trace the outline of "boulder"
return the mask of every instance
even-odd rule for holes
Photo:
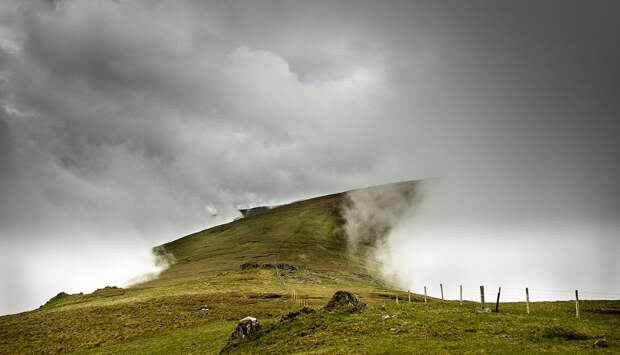
[[[360,300],[357,296],[349,292],[345,291],[337,291],[330,300],[324,309],[328,311],[348,311],[350,312],[361,311],[368,306]]]
[[[258,331],[260,327],[259,322],[256,318],[248,316],[242,319],[237,325],[235,329],[230,336],[229,340],[240,339],[244,339],[252,335]]]

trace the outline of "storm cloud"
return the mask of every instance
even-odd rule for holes
[[[442,189],[432,193],[423,220],[413,211],[396,228],[392,243],[409,246],[390,257],[386,267],[398,271],[409,255],[436,253],[428,240],[466,242],[519,253],[546,236],[563,242],[540,244],[540,254],[549,256],[550,272],[536,274],[537,280],[560,279],[560,287],[569,287],[564,274],[555,274],[554,253],[578,257],[581,275],[598,275],[589,287],[619,293],[618,284],[619,181],[620,49],[619,5],[612,1],[539,1],[299,2],[259,1],[168,2],[142,1],[4,1],[0,6],[0,221],[0,315],[36,307],[59,291],[86,292],[105,285],[126,283],[142,273],[157,272],[149,247],[234,218],[239,206],[280,203],[332,192],[402,180],[440,177]],[[432,258],[404,278],[446,277],[450,265]],[[416,237],[413,224],[445,227]],[[463,258],[471,273],[490,267]],[[473,232],[482,226],[494,231],[483,235]],[[458,275],[475,283],[479,278],[470,275]],[[536,233],[514,232],[536,228]]]

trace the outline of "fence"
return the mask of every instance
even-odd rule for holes
[[[274,264],[275,268],[276,276],[281,282],[283,286],[286,290],[289,295],[291,300],[294,302],[296,302],[299,306],[303,307],[307,307],[308,303],[307,304],[307,299],[303,297],[299,297],[299,296],[295,290],[289,286],[285,280],[285,279],[281,274],[277,265],[277,263]]]
[[[615,293],[592,291],[566,290],[560,290],[536,289],[533,293],[529,287],[519,288],[503,288],[500,286],[497,290],[497,296],[495,300],[495,311],[499,313],[500,296],[508,294],[511,299],[517,299],[517,301],[525,302],[525,307],[524,311],[529,315],[531,311],[530,307],[531,295],[534,294],[542,298],[546,301],[550,299],[557,300],[575,300],[575,317],[580,320],[580,302],[585,300],[620,299],[620,294]],[[485,312],[492,310],[487,307],[485,300],[485,285],[479,285],[480,295],[480,306],[476,311]],[[439,283],[440,298],[436,297],[442,301],[445,300],[444,295],[444,283]],[[463,285],[459,285],[459,305],[463,306]],[[427,290],[429,289],[426,285],[419,291],[423,291],[424,299],[425,303],[429,302]],[[416,288],[407,290],[410,303],[411,301],[410,293],[415,292]],[[396,303],[398,303],[398,297],[396,297]]]
[[[540,297],[539,301],[555,300],[574,300],[576,319],[580,318],[579,302],[585,300],[594,300],[609,299],[613,297],[620,300],[620,294],[615,293],[592,291],[566,290],[553,290],[536,288],[533,293],[529,287],[519,288],[507,287],[503,288],[498,286],[497,296],[495,302],[495,311],[498,312],[501,296],[506,297],[518,301],[525,302],[525,313],[530,314],[531,310],[530,305],[530,301]],[[274,263],[276,275],[286,290],[292,301],[303,307],[308,307],[307,298],[301,296],[292,288],[288,284],[280,272],[277,263]],[[484,285],[479,285],[480,291],[481,311],[488,311],[491,309],[486,307],[485,296],[485,289]],[[428,287],[425,285],[419,293],[424,295],[424,302],[428,303]],[[463,285],[459,284],[459,305],[463,306]],[[444,284],[439,282],[440,298],[442,301],[447,299],[444,296]],[[416,289],[408,289],[407,294],[408,302],[411,302],[411,296],[412,290],[415,294]],[[400,302],[397,295],[394,302]],[[342,281],[334,278],[333,279],[342,283]],[[465,285],[470,287],[474,287],[471,285]]]

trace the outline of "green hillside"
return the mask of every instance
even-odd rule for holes
[[[227,353],[393,353],[531,351],[618,351],[620,340],[620,301],[583,301],[581,321],[574,318],[574,302],[544,302],[531,304],[533,314],[527,315],[523,303],[502,303],[500,313],[473,314],[475,304],[431,299],[425,304],[421,295],[412,295],[412,302],[406,302],[408,293],[393,288],[379,277],[377,264],[371,259],[373,244],[366,245],[354,254],[348,252],[341,211],[346,194],[334,194],[282,206],[193,234],[155,248],[162,258],[175,261],[158,278],[129,288],[106,287],[89,294],[59,294],[37,310],[0,317],[0,353],[12,354],[73,352],[84,353],[218,353],[222,350]],[[337,290],[346,290],[357,295],[370,306],[362,312],[341,312],[323,309]],[[238,321],[247,316],[258,317],[262,328],[253,338],[228,344],[228,338]],[[284,315],[301,309],[303,304],[316,311],[282,320]],[[591,347],[598,338],[606,338],[609,347]],[[410,189],[416,182],[406,182],[398,185]]]

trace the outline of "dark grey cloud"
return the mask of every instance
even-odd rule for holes
[[[609,270],[617,270],[618,232],[618,123],[620,86],[617,5],[615,1],[573,2],[338,2],[164,2],[146,1],[106,1],[4,2],[0,7],[0,160],[4,166],[0,178],[0,256],[5,264],[0,281],[13,291],[2,296],[0,314],[33,307],[60,290],[85,291],[153,270],[147,247],[235,217],[237,205],[284,202],[313,195],[399,180],[440,175],[445,182],[421,223],[430,224],[440,212],[443,226],[529,226],[539,238],[543,229],[570,221],[577,231],[570,236],[591,247],[583,257],[585,273],[605,273],[601,280],[615,281]],[[510,246],[516,238],[530,244],[533,238],[507,233],[495,242]],[[442,272],[439,263],[422,269],[435,276]],[[458,238],[454,233],[441,232],[442,238]],[[600,280],[591,287],[607,288]],[[538,280],[557,276],[552,271]],[[467,240],[479,241],[469,232]],[[143,259],[134,261],[137,250]]]

